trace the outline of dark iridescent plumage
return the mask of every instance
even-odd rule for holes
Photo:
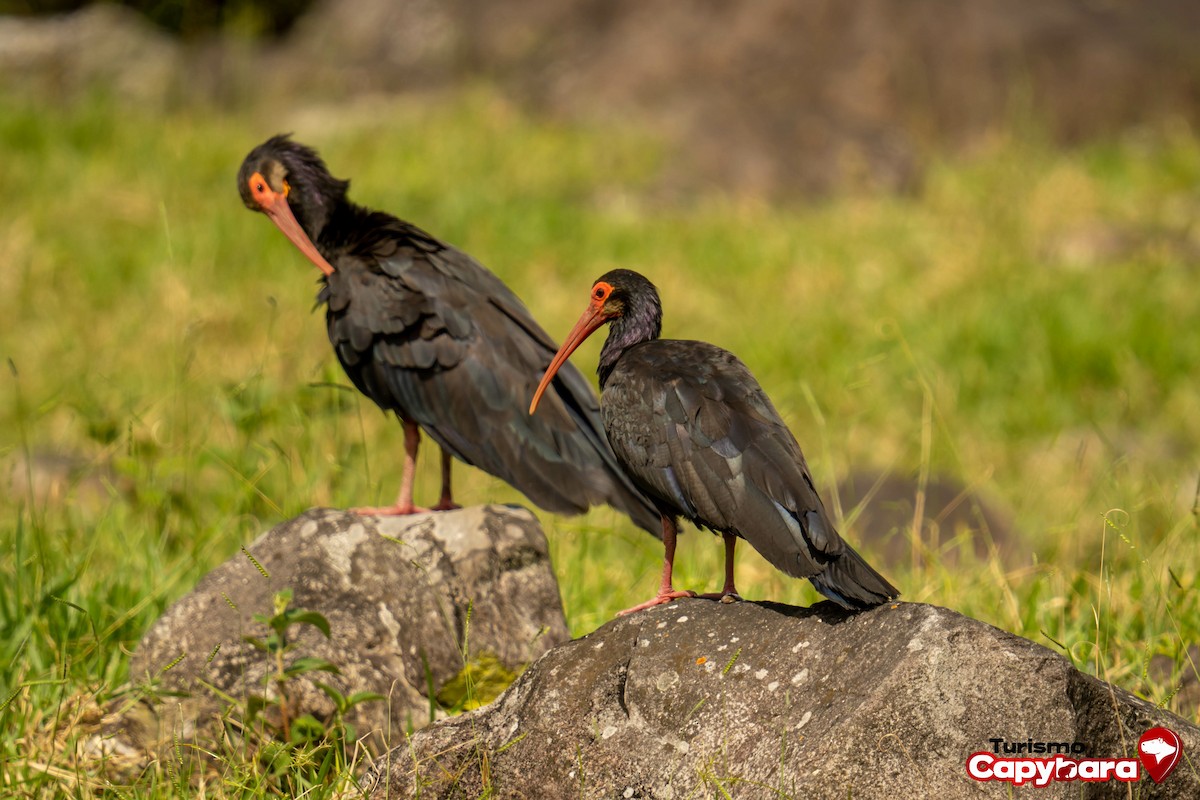
[[[681,595],[670,588],[675,519],[681,517],[726,536],[728,561],[724,594],[733,594],[732,553],[735,537],[745,539],[772,564],[791,576],[808,578],[820,592],[846,608],[866,608],[896,597],[899,593],[840,538],[818,495],[800,447],[758,382],[736,355],[705,342],[659,339],[662,312],[656,289],[645,277],[628,270],[613,270],[594,284],[591,305],[556,356],[554,364],[562,364],[573,349],[590,333],[607,322],[611,330],[600,355],[601,407],[606,432],[620,464],[661,511],[668,556],[660,598]]]
[[[531,419],[524,405],[556,347],[518,298],[497,277],[465,253],[392,216],[360,207],[345,199],[349,183],[332,178],[315,152],[285,137],[274,137],[248,154],[239,174],[239,187],[248,208],[266,211],[304,251],[305,246],[276,216],[292,213],[319,255],[308,254],[326,274],[318,300],[326,305],[328,334],[338,358],[354,385],[384,410],[395,412],[406,424],[406,436],[420,428],[449,454],[508,482],[541,508],[560,513],[581,513],[594,504],[607,503],[630,515],[639,526],[658,534],[658,514],[619,469],[602,430],[596,396],[579,371],[564,372],[555,383],[548,414]],[[449,505],[448,462],[442,504]]]

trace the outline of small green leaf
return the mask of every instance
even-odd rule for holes
[[[269,648],[266,642],[255,637],[249,636],[244,636],[242,640],[262,652],[268,652]]]
[[[314,626],[323,633],[326,638],[330,638],[331,634],[331,630],[329,622],[323,615],[318,612],[299,609],[294,609],[286,612],[284,616],[289,624],[308,624]]]
[[[325,659],[314,657],[302,657],[297,659],[288,667],[284,671],[284,675],[291,677],[309,672],[318,671],[323,671],[335,674],[341,674],[337,666]]]
[[[291,741],[296,744],[311,744],[321,741],[326,735],[326,727],[311,714],[304,714],[293,721],[290,730]]]
[[[346,698],[346,709],[348,709],[362,703],[367,702],[381,701],[386,700],[386,696],[376,692],[366,691],[361,691],[353,694]]]
[[[339,713],[344,712],[347,707],[347,698],[337,689],[325,683],[319,681],[315,683],[316,687],[328,696],[335,705]]]

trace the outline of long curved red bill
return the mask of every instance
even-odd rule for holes
[[[298,249],[316,266],[327,276],[333,273],[334,269],[320,253],[297,221],[288,204],[284,195],[276,193],[271,200],[263,206],[263,210],[271,220]]]
[[[331,275],[335,270],[321,254],[296,219],[286,199],[287,191],[286,183],[283,193],[274,191],[260,173],[255,173],[250,179],[250,188],[252,197],[261,209],[284,235],[316,266],[327,276]]]
[[[543,394],[557,372],[579,345],[591,334],[610,319],[604,312],[603,306],[599,304],[592,304],[584,313],[570,332],[548,367],[534,395],[528,412],[532,415],[535,411]]]

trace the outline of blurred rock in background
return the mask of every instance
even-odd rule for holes
[[[294,98],[316,100],[358,93],[440,92],[483,79],[535,112],[568,119],[617,118],[660,133],[675,145],[667,183],[680,191],[712,187],[740,194],[805,196],[850,188],[907,189],[919,183],[923,161],[934,151],[969,148],[996,131],[1033,127],[1066,144],[1172,118],[1195,123],[1200,105],[1200,50],[1195,47],[1200,5],[1188,0],[1057,0],[1029,5],[990,0],[955,5],[933,0],[870,0],[849,4],[828,0],[761,0],[755,3],[516,0],[340,0],[203,4],[206,11],[187,12],[191,4],[141,0],[133,4],[181,34],[185,44],[126,9],[98,4],[61,17],[0,17],[0,84],[25,84],[69,99],[79,86],[103,83],[139,102],[195,97],[237,103]],[[0,1],[0,11],[25,12],[45,4]]]
[[[186,68],[180,47],[170,35],[158,29],[134,11],[114,5],[98,4],[67,15],[43,17],[0,16],[0,88],[51,101],[75,102],[86,92],[103,89],[131,102],[162,103]]]
[[[851,532],[851,540],[891,564],[912,563],[914,568],[930,563],[959,564],[965,556],[985,562],[994,555],[1007,567],[1014,568],[1029,565],[1030,552],[1019,532],[1015,530],[1012,512],[996,499],[985,497],[979,488],[965,485],[950,475],[932,474],[923,479],[914,474],[859,470],[838,481],[837,494],[843,513],[849,517],[844,529]]]

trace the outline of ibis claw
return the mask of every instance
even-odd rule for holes
[[[617,616],[624,616],[659,605],[667,603],[680,598],[693,598],[697,596],[695,592],[687,590],[672,590],[665,592],[661,592],[654,598],[630,608],[618,612]]]
[[[703,599],[707,599],[716,600],[724,604],[729,604],[744,601],[736,589],[726,588],[719,592],[705,593],[697,596]]]
[[[394,504],[390,506],[376,507],[357,507],[350,509],[352,513],[362,516],[402,516],[423,513],[428,513],[430,509],[420,507],[410,504]]]

